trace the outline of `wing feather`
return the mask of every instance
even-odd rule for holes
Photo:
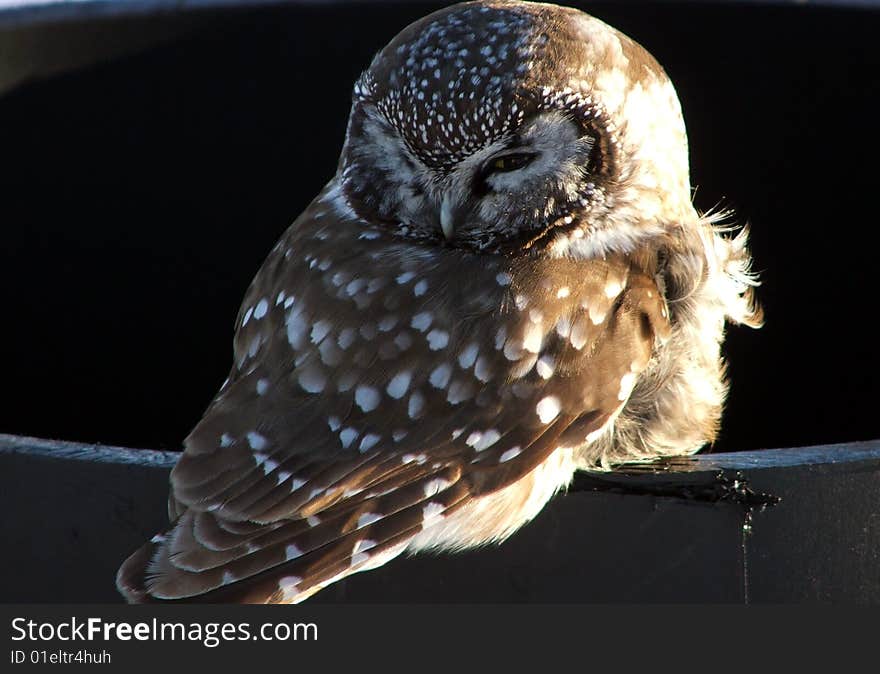
[[[617,415],[653,354],[655,342],[669,335],[665,304],[652,276],[620,257],[588,262],[534,255],[512,258],[403,243],[353,220],[334,202],[332,184],[279,241],[250,287],[236,322],[233,371],[186,442],[184,453],[172,473],[169,511],[178,518],[171,532],[135,554],[120,572],[119,586],[131,600],[202,598],[206,600],[298,601],[342,575],[372,567],[398,553],[423,529],[437,525],[468,502],[511,486],[536,469],[560,447],[584,446]]]

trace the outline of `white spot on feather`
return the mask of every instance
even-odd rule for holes
[[[539,402],[536,406],[536,412],[538,415],[541,422],[545,424],[549,423],[558,416],[561,410],[560,400],[555,396],[547,396],[539,401]]]
[[[326,320],[319,320],[314,323],[312,328],[310,337],[312,342],[316,344],[320,343],[329,332],[332,326],[330,322]]]
[[[490,429],[484,432],[475,431],[467,438],[466,443],[472,447],[477,451],[483,451],[497,442],[501,436],[497,430],[493,429]]]
[[[610,282],[606,285],[604,291],[607,298],[613,298],[620,294],[622,290],[622,285],[618,282],[614,281]]]
[[[377,544],[375,541],[368,539],[364,539],[356,542],[353,548],[353,554],[356,554],[375,548]]]
[[[263,342],[263,338],[261,334],[257,334],[252,340],[249,345],[248,352],[248,356],[252,358],[255,356]]]
[[[304,340],[309,330],[309,325],[307,317],[302,312],[301,306],[291,311],[288,316],[286,324],[288,341],[294,349],[301,349],[304,344]]]
[[[366,434],[363,438],[360,444],[359,448],[362,453],[366,452],[377,444],[381,438],[381,436],[374,434]]]
[[[443,389],[448,385],[452,369],[450,365],[446,363],[443,363],[435,368],[431,373],[429,379],[430,384],[438,389]]]
[[[479,353],[479,348],[477,343],[472,342],[465,347],[459,355],[458,362],[463,369],[468,369],[474,364]]]
[[[451,486],[450,482],[442,478],[436,478],[431,480],[424,485],[424,494],[427,499],[435,495],[441,491]]]
[[[405,395],[411,382],[412,375],[410,371],[404,371],[395,375],[388,384],[386,390],[389,396],[395,399],[400,399]]]
[[[355,278],[346,285],[345,290],[348,295],[353,297],[355,295],[366,286],[366,281],[359,278]]]
[[[298,576],[286,576],[279,579],[278,584],[279,590],[283,593],[285,600],[294,599],[299,592],[298,585],[302,582],[302,578]]]
[[[544,379],[549,379],[553,374],[555,370],[555,358],[550,355],[544,354],[537,360],[536,369],[539,375]]]
[[[510,460],[521,454],[521,447],[517,446],[503,452],[499,458],[499,464]]]
[[[358,431],[351,427],[349,427],[342,430],[339,435],[343,448],[348,448],[354,440],[358,435]]]
[[[472,397],[473,393],[473,386],[468,382],[458,380],[454,380],[450,385],[448,390],[447,401],[452,404],[456,405]]]
[[[410,325],[421,332],[425,332],[430,326],[433,321],[433,314],[430,312],[424,311],[426,312],[421,312],[413,316]]]
[[[323,363],[331,367],[336,367],[343,361],[343,354],[341,350],[332,339],[326,339],[321,342],[319,348],[320,356]]]
[[[577,350],[581,350],[586,344],[588,340],[587,327],[585,321],[581,320],[577,320],[572,327],[570,333],[570,341],[572,346]]]
[[[364,513],[359,516],[357,523],[357,528],[361,528],[367,526],[372,523],[381,519],[383,516],[379,514],[373,513]]]
[[[538,353],[541,348],[543,340],[543,331],[540,325],[531,323],[526,328],[522,344],[522,348],[531,353]]]
[[[369,559],[369,555],[365,551],[375,548],[377,544],[375,541],[367,539],[356,541],[353,547],[351,562],[351,566],[356,566],[365,562]]]
[[[377,408],[381,400],[381,396],[376,388],[369,386],[362,385],[357,387],[355,394],[355,403],[365,412],[369,412]]]
[[[398,321],[397,316],[393,315],[386,315],[379,321],[378,326],[379,331],[384,332],[388,332],[394,328]]]
[[[442,330],[434,329],[428,333],[427,338],[430,350],[436,351],[444,348],[448,345],[449,337],[448,332]]]
[[[556,327],[556,331],[559,336],[566,339],[570,336],[571,328],[571,320],[567,317],[561,317],[557,322]]]
[[[251,448],[257,451],[264,449],[268,446],[268,440],[262,435],[254,430],[247,433],[247,442]]]
[[[352,328],[345,328],[340,333],[337,339],[337,343],[341,349],[346,350],[353,344],[356,338],[356,331]]]
[[[474,376],[483,383],[487,383],[492,377],[492,371],[489,359],[484,356],[481,356],[477,359],[474,371]]]
[[[506,342],[503,351],[506,358],[511,361],[519,360],[523,355],[523,346],[517,343],[512,338]]]
[[[425,401],[424,397],[420,392],[415,392],[409,397],[408,408],[408,416],[413,419],[419,418],[423,410]]]
[[[620,384],[620,389],[618,395],[618,400],[623,401],[628,397],[632,390],[636,378],[636,374],[632,372],[628,372],[621,377]]]
[[[319,367],[307,367],[299,373],[297,380],[301,388],[307,392],[312,393],[319,393],[324,390],[326,383],[326,377]]]
[[[430,502],[423,507],[423,523],[425,523],[441,518],[445,508],[442,504],[434,502]]]
[[[502,325],[496,332],[495,339],[494,343],[496,350],[501,350],[504,346],[507,339],[507,331],[506,326]]]

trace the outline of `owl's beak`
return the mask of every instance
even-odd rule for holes
[[[441,199],[440,218],[440,224],[444,237],[448,242],[454,235],[454,220],[455,210],[453,205],[453,201],[449,193],[445,193]]]

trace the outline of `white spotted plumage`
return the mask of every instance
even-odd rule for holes
[[[726,389],[719,349],[726,319],[757,325],[744,238],[725,239],[691,207],[684,128],[674,90],[657,62],[632,40],[583,13],[549,5],[489,0],[452,6],[411,25],[382,50],[358,81],[338,173],[276,244],[248,291],[236,324],[233,367],[228,379],[188,439],[171,479],[171,528],[132,555],[119,570],[117,585],[130,602],[178,599],[297,603],[346,575],[380,566],[405,550],[458,549],[503,540],[532,518],[579,468],[597,468],[618,461],[692,452],[714,437]]]

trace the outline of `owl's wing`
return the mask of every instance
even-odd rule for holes
[[[664,302],[652,279],[620,259],[592,263],[524,258],[515,260],[402,243],[354,222],[319,200],[298,220],[272,252],[248,292],[237,322],[233,372],[189,438],[172,476],[172,510],[180,515],[173,529],[133,557],[120,571],[119,586],[132,600],[193,598],[245,601],[299,600],[343,575],[384,563],[424,530],[438,526],[471,501],[510,486],[540,466],[559,446],[576,447],[590,442],[619,411],[651,357],[655,342],[669,333]]]

